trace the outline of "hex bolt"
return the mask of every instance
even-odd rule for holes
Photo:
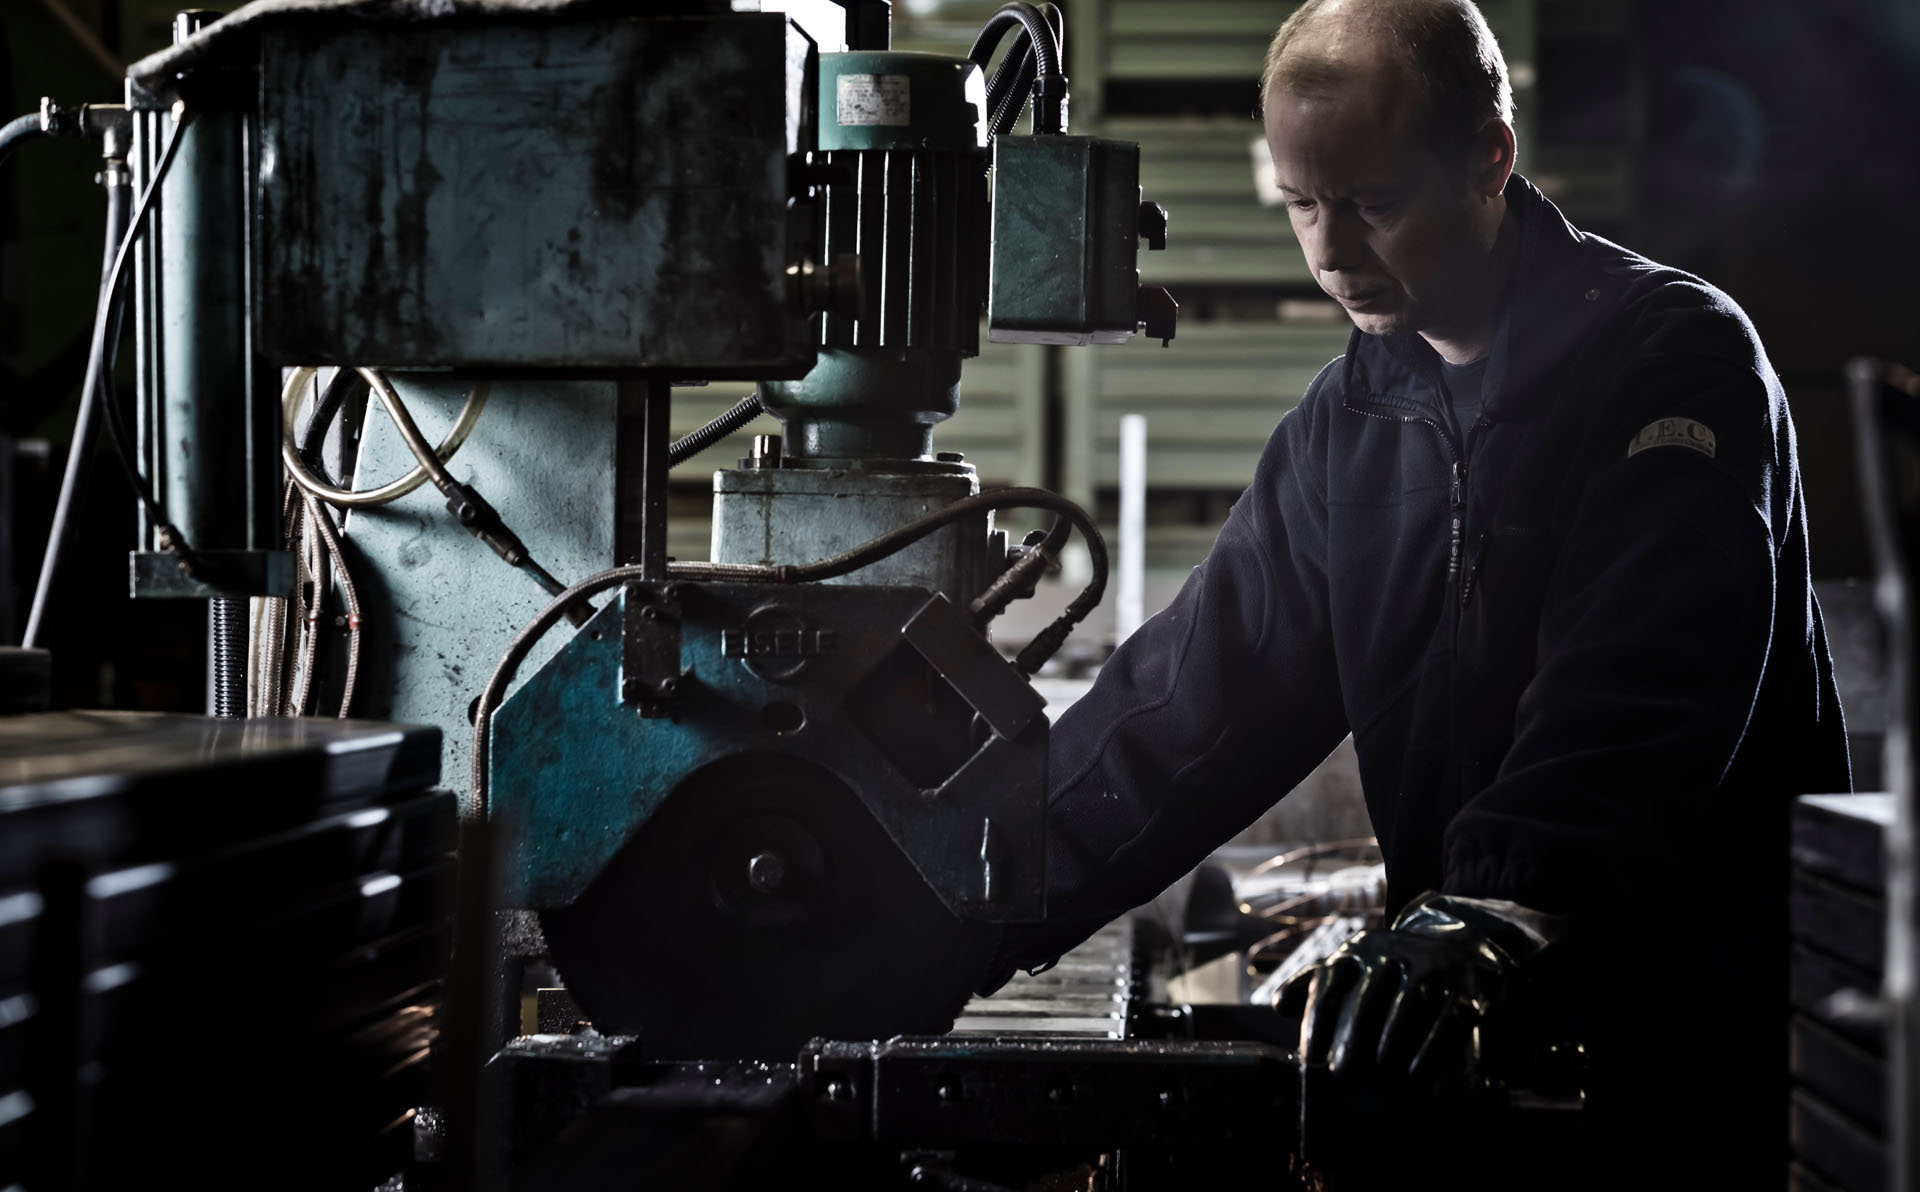
[[[784,883],[786,875],[786,864],[779,852],[765,851],[752,856],[748,864],[748,882],[752,889],[763,894],[770,894],[778,890]]]
[[[936,1087],[936,1097],[943,1104],[954,1104],[960,1100],[960,1093],[958,1087],[951,1082],[944,1082]]]

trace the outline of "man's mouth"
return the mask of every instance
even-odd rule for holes
[[[1362,309],[1376,303],[1386,295],[1386,287],[1377,287],[1352,295],[1333,294],[1334,299],[1348,310]]]

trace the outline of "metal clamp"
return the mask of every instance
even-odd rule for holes
[[[636,582],[626,585],[624,598],[622,664],[620,678],[622,703],[635,706],[643,717],[655,718],[671,716],[671,707],[685,673],[681,665],[682,621],[679,585]]]

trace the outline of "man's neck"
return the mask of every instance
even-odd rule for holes
[[[1500,296],[1508,276],[1517,247],[1518,228],[1502,197],[1499,201],[1500,215],[1490,248],[1475,276],[1465,285],[1453,315],[1445,324],[1420,332],[1421,337],[1450,365],[1469,364],[1487,355],[1498,327]]]

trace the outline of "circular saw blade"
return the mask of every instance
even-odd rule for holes
[[[865,1039],[946,1031],[987,968],[1000,934],[996,927],[957,921],[847,786],[816,767],[789,757],[743,756],[710,766],[680,785],[571,907],[542,911],[541,922],[556,965],[577,1003],[601,1032],[640,1035],[645,1054],[660,1058],[791,1058],[810,1037]]]

